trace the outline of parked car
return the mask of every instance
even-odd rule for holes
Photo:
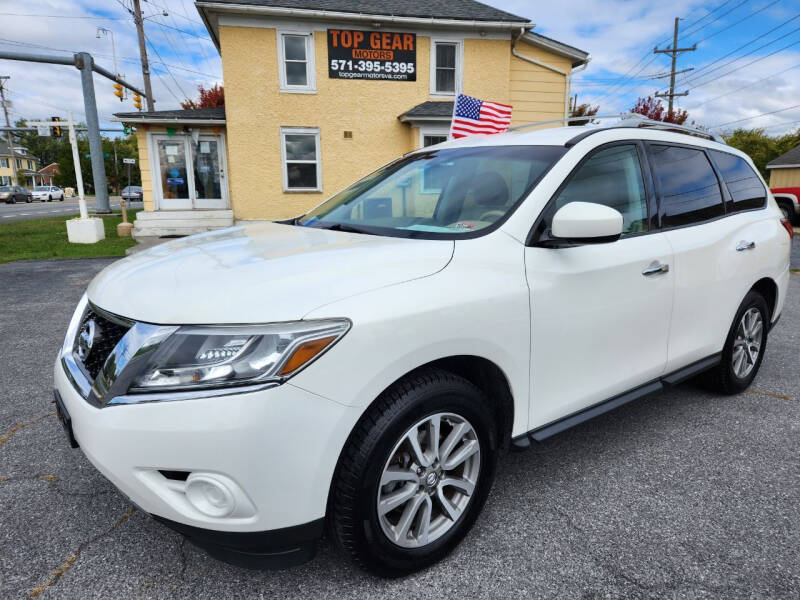
[[[800,186],[782,187],[771,188],[771,191],[786,219],[796,223],[800,224]]]
[[[467,138],[426,148],[386,165],[304,215],[279,223],[251,223],[166,243],[109,266],[92,281],[74,313],[55,370],[55,400],[70,439],[135,504],[221,559],[247,565],[289,565],[309,559],[324,528],[360,565],[382,576],[398,576],[430,565],[450,552],[474,524],[490,491],[499,454],[511,447],[523,448],[616,407],[699,375],[722,395],[745,391],[759,371],[770,331],[780,317],[788,287],[791,229],[748,156],[723,143],[651,127],[570,127]]]
[[[143,197],[143,192],[141,186],[126,186],[122,191],[121,196],[123,200],[130,201],[142,201]]]
[[[11,186],[0,186],[0,201],[3,201],[8,204],[15,203],[19,201],[23,201],[28,203],[32,202],[33,198],[31,192],[22,186],[13,185]]]
[[[54,200],[64,201],[64,192],[61,188],[54,186],[34,186],[32,193],[35,200],[51,202]]]

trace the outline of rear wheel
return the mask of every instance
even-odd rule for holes
[[[48,196],[48,200],[46,201],[51,202],[53,201],[52,196]]]
[[[441,370],[426,369],[404,378],[382,395],[356,426],[343,452],[332,488],[331,525],[337,543],[363,567],[381,576],[396,577],[429,566],[444,557],[463,539],[481,512],[494,478],[497,453],[493,415],[481,391],[464,379]]]
[[[745,390],[751,383],[759,370],[766,347],[770,316],[766,301],[758,292],[750,291],[742,302],[731,327],[723,350],[720,364],[706,374],[706,381],[713,390],[726,394],[734,394]]]

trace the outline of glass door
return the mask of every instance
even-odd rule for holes
[[[189,169],[187,162],[187,150],[185,136],[177,136],[155,135],[154,140],[158,158],[158,170],[159,198],[158,209],[165,210],[192,209],[190,183],[188,175]]]
[[[222,209],[227,208],[227,188],[225,184],[225,170],[224,159],[225,155],[224,144],[222,136],[200,135],[197,142],[192,144],[194,168],[194,207],[202,209]]]

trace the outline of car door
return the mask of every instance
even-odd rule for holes
[[[667,370],[673,371],[711,356],[721,351],[736,311],[747,291],[756,281],[763,253],[771,242],[774,227],[760,225],[749,211],[766,206],[766,188],[744,160],[736,156],[689,145],[649,143],[648,152],[661,208],[661,223],[675,256],[675,300],[670,336]],[[729,173],[730,187],[720,177],[723,168]]]
[[[654,380],[663,374],[667,358],[667,345],[673,297],[672,253],[664,234],[654,228],[652,193],[643,144],[633,141],[602,146],[585,157],[551,200],[539,217],[526,250],[526,271],[530,294],[531,328],[531,392],[530,429],[537,429]],[[549,224],[558,208],[573,201],[602,203],[618,210],[623,214],[623,236],[615,242],[555,247],[547,244]]]

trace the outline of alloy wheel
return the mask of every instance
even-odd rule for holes
[[[758,308],[751,307],[743,314],[737,329],[732,356],[732,365],[734,374],[741,379],[746,378],[752,371],[758,359],[762,344],[764,325],[761,313]]]
[[[463,515],[475,490],[481,467],[481,454],[480,441],[472,425],[461,416],[450,413],[436,413],[418,422],[403,435],[392,451],[382,472],[377,495],[377,511],[382,530],[389,540],[403,548],[419,548],[431,543],[451,530]]]

